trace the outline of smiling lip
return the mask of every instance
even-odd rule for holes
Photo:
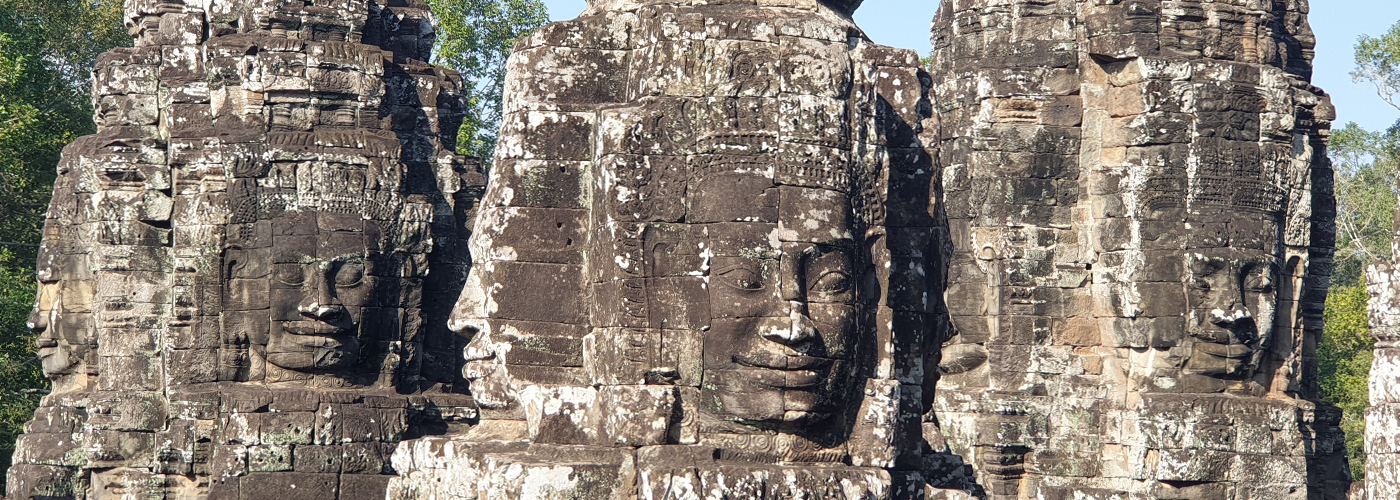
[[[785,371],[802,371],[823,370],[829,367],[832,363],[831,359],[806,356],[792,356],[782,355],[760,356],[736,355],[731,359],[738,364],[749,367]]]
[[[783,372],[785,382],[780,385],[769,385],[778,389],[816,389],[825,381],[827,370],[832,363],[831,359],[803,356],[788,356],[780,355],[763,357],[735,355],[732,359],[738,364],[745,367]],[[781,362],[785,366],[773,366]]]
[[[284,325],[283,330],[288,333],[295,335],[312,336],[327,336],[336,335],[344,333],[346,329],[318,322],[296,321],[298,322],[289,322]]]

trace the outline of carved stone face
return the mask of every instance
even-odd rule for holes
[[[352,366],[361,359],[362,346],[372,340],[365,337],[364,324],[367,314],[379,319],[387,315],[397,319],[403,291],[418,286],[416,281],[402,278],[400,256],[378,251],[377,235],[354,229],[371,226],[356,216],[303,211],[286,213],[272,220],[270,225],[280,233],[272,237],[270,248],[230,248],[225,258],[230,273],[224,285],[228,302],[240,309],[253,309],[265,303],[270,320],[264,331],[261,325],[245,329],[256,332],[266,331],[266,337],[250,333],[248,343],[265,345],[266,361],[274,366],[300,372],[332,372]],[[379,340],[397,340],[399,331],[369,331]],[[397,320],[374,323],[393,328],[398,326]],[[260,300],[256,295],[267,289],[267,298]],[[376,268],[386,276],[376,276]],[[346,230],[319,229],[332,227]]]
[[[649,302],[651,329],[637,328],[636,346],[644,349],[649,335],[694,335],[700,344],[699,411],[713,419],[743,423],[770,424],[818,420],[831,414],[833,396],[850,386],[861,313],[859,285],[866,282],[869,257],[853,236],[850,197],[835,190],[775,185],[763,174],[726,174],[691,181],[698,187],[686,196],[690,223],[657,223],[641,231],[646,256],[626,265],[647,280],[648,293],[673,303]],[[511,335],[502,325],[483,320],[493,307],[492,286],[480,282],[485,266],[474,270],[454,313],[454,329],[474,335],[466,348],[464,374],[478,403],[485,407],[504,407],[531,382],[510,371]],[[709,189],[711,180],[736,185],[758,184],[760,196],[732,196],[733,190]],[[653,361],[641,370],[677,368],[669,359]],[[606,265],[626,257],[612,255],[596,259]],[[696,280],[696,291],[690,292],[686,280]],[[611,248],[597,244],[594,248],[605,252]],[[730,177],[752,177],[747,183]]]
[[[828,216],[831,226],[824,227],[808,217],[813,211],[840,215],[850,211],[849,199],[839,192],[791,187],[791,194],[808,197],[807,210],[780,212],[778,223],[723,223],[706,225],[703,246],[709,255],[709,299],[713,316],[710,330],[704,333],[704,382],[701,387],[701,410],[724,420],[759,422],[796,422],[826,417],[831,410],[831,397],[848,383],[859,314],[857,286],[859,280],[857,247],[843,216]],[[718,204],[754,203],[758,200],[703,200]],[[761,207],[754,206],[751,213],[760,213]]]
[[[1239,249],[1219,249],[1197,253],[1189,253],[1186,257],[1186,285],[1189,310],[1187,322],[1190,336],[1195,340],[1185,367],[1187,372],[1222,378],[1241,379],[1251,377],[1258,367],[1262,352],[1271,340],[1275,316],[1277,269],[1273,258],[1255,251]]]
[[[64,285],[59,278],[59,270],[54,266],[46,249],[41,249],[37,271],[38,287],[35,305],[27,322],[27,326],[36,337],[36,343],[42,368],[46,376],[57,381],[67,376],[83,372],[85,359],[91,349],[92,339],[91,324],[84,318],[87,314],[64,315]],[[91,297],[86,287],[70,286],[67,294],[74,302],[90,301]],[[70,309],[77,304],[69,304]]]
[[[332,370],[353,364],[359,356],[359,331],[362,309],[368,301],[369,289],[365,274],[365,252],[330,257],[304,256],[297,261],[276,263],[271,284],[276,298],[272,304],[273,322],[267,345],[267,362],[283,368],[302,371],[321,371]]]
[[[39,362],[43,367],[43,373],[51,378],[60,375],[73,373],[73,368],[84,358],[73,353],[73,346],[64,341],[57,328],[62,297],[59,288],[59,283],[39,280],[39,292],[34,304],[34,311],[29,312],[29,332],[34,332],[36,344],[39,348]]]
[[[29,317],[27,326],[36,337],[39,358],[45,375],[51,378],[73,372],[73,368],[81,361],[82,357],[74,353],[73,345],[66,341],[58,328],[58,317],[61,307],[61,295],[59,282],[47,281],[41,279],[38,284],[36,303]]]

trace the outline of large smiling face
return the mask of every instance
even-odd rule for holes
[[[729,173],[694,178],[686,195],[686,223],[640,223],[624,247],[613,247],[606,237],[593,242],[599,273],[627,273],[627,279],[605,278],[593,289],[596,312],[593,317],[594,351],[584,350],[584,362],[595,380],[614,383],[671,383],[699,385],[699,415],[709,422],[732,422],[768,428],[784,424],[799,426],[831,416],[835,401],[855,381],[857,345],[861,345],[862,289],[869,287],[869,253],[853,235],[850,197],[836,190],[777,185],[763,172]],[[455,328],[474,336],[465,350],[464,376],[471,381],[473,394],[483,407],[508,407],[528,385],[549,384],[510,361],[524,358],[534,347],[520,342],[514,328],[540,328],[533,323],[491,322],[492,308],[503,307],[496,292],[524,284],[494,284],[485,264],[475,267],[453,317]],[[607,354],[602,346],[625,345],[626,353]],[[673,344],[668,339],[695,339]]]
[[[267,222],[271,233],[270,246],[231,247],[224,258],[228,276],[224,284],[227,305],[236,320],[225,321],[225,325],[238,325],[229,335],[245,335],[247,344],[263,347],[266,363],[286,370],[316,373],[338,372],[354,366],[366,356],[361,352],[378,341],[392,341],[400,339],[399,322],[405,292],[411,295],[418,283],[414,276],[405,276],[404,254],[382,252],[375,224],[356,215],[307,211],[287,211]],[[256,323],[240,318],[256,317]],[[367,329],[367,321],[376,325]]]
[[[1188,332],[1195,340],[1185,367],[1187,372],[1220,378],[1241,379],[1253,376],[1272,337],[1275,315],[1278,268],[1272,257],[1241,249],[1219,249],[1211,252],[1193,253],[1186,256],[1188,319]]]
[[[370,290],[365,274],[365,253],[324,257],[304,256],[296,261],[276,263],[271,285],[275,298],[272,310],[272,323],[266,351],[268,362],[283,368],[306,371],[332,370],[353,364],[359,357],[359,329],[363,308],[367,303]]]
[[[725,243],[718,243],[708,292],[715,312],[711,330],[704,335],[704,381],[701,394],[707,410],[726,419],[746,421],[798,421],[826,416],[831,409],[830,396],[839,388],[849,369],[853,331],[858,321],[852,248],[848,245],[784,244],[782,250],[754,255],[726,255]]]
[[[802,198],[806,203],[784,203],[776,223],[719,223],[705,225],[703,244],[710,256],[708,289],[712,315],[711,329],[704,333],[704,360],[701,411],[724,420],[755,423],[800,422],[825,418],[834,410],[833,399],[851,380],[860,313],[858,287],[864,260],[848,226],[849,200],[844,194],[828,190],[782,187],[783,196]],[[817,213],[827,220],[819,224],[812,216]],[[729,199],[726,204],[758,201]]]
[[[39,279],[36,303],[28,319],[27,326],[35,336],[42,368],[46,376],[53,378],[72,373],[74,368],[82,358],[75,355],[72,344],[66,341],[58,329],[61,305],[61,286],[59,282]]]
[[[46,376],[55,382],[55,391],[74,389],[72,376],[87,373],[86,358],[92,354],[93,332],[90,312],[83,312],[92,301],[91,287],[81,286],[75,281],[65,282],[59,278],[62,271],[55,262],[54,255],[45,247],[41,247],[36,274],[38,285],[35,304],[27,321],[27,326],[34,335],[42,370]]]

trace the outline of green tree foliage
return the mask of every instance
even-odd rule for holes
[[[1369,404],[1368,378],[1373,356],[1373,342],[1368,325],[1367,304],[1368,296],[1363,283],[1332,285],[1326,301],[1324,333],[1318,347],[1318,362],[1319,382],[1325,401],[1343,409],[1342,428],[1346,434],[1347,453],[1353,473],[1359,479],[1364,477],[1365,456],[1363,447],[1365,422],[1364,413]]]
[[[1377,261],[1390,259],[1393,220],[1397,203],[1396,191],[1397,167],[1400,163],[1400,127],[1394,127],[1384,132],[1369,132],[1354,123],[1350,123],[1334,132],[1329,143],[1329,149],[1336,173],[1335,186],[1338,205],[1337,228],[1337,270],[1334,274],[1334,283],[1345,285],[1357,283],[1365,266]]]
[[[33,264],[61,148],[80,135],[93,132],[89,74],[95,58],[105,50],[132,42],[121,22],[121,0],[0,0],[0,468],[8,467],[14,441],[48,384],[37,366],[33,340],[25,326],[34,298]]]
[[[121,1],[115,0],[0,0],[0,180],[0,235],[0,242],[35,244],[61,148],[76,137],[93,130],[88,74],[96,57],[106,49],[132,43],[121,23]],[[33,247],[17,249],[16,257],[32,261]]]
[[[8,467],[14,439],[48,385],[35,359],[33,340],[25,326],[34,298],[33,266],[43,220],[61,148],[79,136],[93,132],[90,72],[96,57],[108,49],[132,44],[122,21],[122,0],[0,0],[0,471]],[[471,86],[468,92],[470,115],[462,128],[460,152],[490,158],[500,121],[504,63],[516,39],[547,21],[545,6],[538,0],[430,0],[440,26],[437,62],[461,71]]]
[[[1328,144],[1335,171],[1335,191],[1337,199],[1337,243],[1336,266],[1326,303],[1324,332],[1317,349],[1319,383],[1324,400],[1343,409],[1343,428],[1347,436],[1347,449],[1353,473],[1360,479],[1364,478],[1364,412],[1369,405],[1368,380],[1373,354],[1373,340],[1369,335],[1364,269],[1377,261],[1392,260],[1391,243],[1397,204],[1397,171],[1400,166],[1400,121],[1385,132],[1368,131],[1353,123],[1334,131]],[[1378,38],[1362,35],[1355,47],[1356,68],[1352,75],[1355,81],[1371,81],[1384,101],[1400,110],[1400,23]]]
[[[33,361],[34,343],[24,326],[34,299],[32,271],[14,260],[13,253],[6,253],[0,250],[0,467],[8,468],[13,450],[13,445],[25,422],[31,417],[42,393],[49,384]],[[0,471],[0,486],[3,486],[3,473]]]
[[[1400,23],[1398,23],[1378,39],[1362,34],[1355,48],[1356,70],[1351,74],[1356,81],[1370,81],[1375,85],[1379,96],[1393,107],[1400,108]]]
[[[460,71],[467,83],[468,114],[459,132],[458,152],[481,157],[489,162],[494,151],[502,114],[502,93],[505,75],[505,63],[517,39],[547,22],[547,12],[542,0],[429,0],[437,22],[438,38],[433,62]]]

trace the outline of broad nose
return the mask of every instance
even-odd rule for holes
[[[47,311],[42,310],[36,302],[27,320],[26,326],[31,332],[42,339],[47,336],[42,335],[49,330],[49,323]]]
[[[759,332],[761,337],[767,340],[795,348],[799,346],[810,342],[817,337],[818,332],[814,323],[808,315],[805,301],[789,301],[789,314],[787,318],[771,318],[760,325]]]
[[[783,254],[780,260],[779,288],[781,299],[786,302],[788,318],[775,317],[764,322],[759,329],[760,336],[767,340],[795,348],[811,341],[817,336],[817,329],[808,315],[806,285],[803,279],[803,258],[809,245],[784,244]]]
[[[450,313],[448,321],[448,326],[451,331],[474,339],[477,334],[485,329],[484,324],[485,318],[490,317],[490,309],[488,302],[489,286],[483,280],[478,270],[474,268],[468,275],[465,285]]]
[[[1246,322],[1252,324],[1253,320],[1252,314],[1248,309],[1237,303],[1233,303],[1223,307],[1219,307],[1210,311],[1211,322],[1217,326],[1226,327],[1238,326]]]
[[[57,337],[51,327],[48,311],[41,309],[37,302],[27,321],[27,328],[36,335],[35,342],[36,346],[40,349],[58,347],[58,342]]]
[[[1228,328],[1240,326],[1247,322],[1251,324],[1253,320],[1252,313],[1245,304],[1238,287],[1232,286],[1227,289],[1211,290],[1215,293],[1206,304],[1209,309],[1209,318],[1211,323],[1222,328]]]
[[[1216,326],[1228,332],[1230,343],[1250,343],[1258,339],[1258,334],[1256,322],[1250,311],[1240,303],[1236,302],[1225,308],[1218,308],[1210,311],[1210,322]]]
[[[298,306],[298,310],[303,316],[313,319],[324,321],[330,321],[338,318],[345,313],[344,307],[339,304],[331,287],[329,272],[330,268],[328,263],[322,263],[317,266],[317,271],[313,273],[310,285],[313,289],[306,294],[306,298]]]
[[[314,319],[325,321],[329,321],[339,318],[343,313],[343,307],[335,304],[323,304],[318,301],[313,300],[299,305],[298,310],[303,316]]]

